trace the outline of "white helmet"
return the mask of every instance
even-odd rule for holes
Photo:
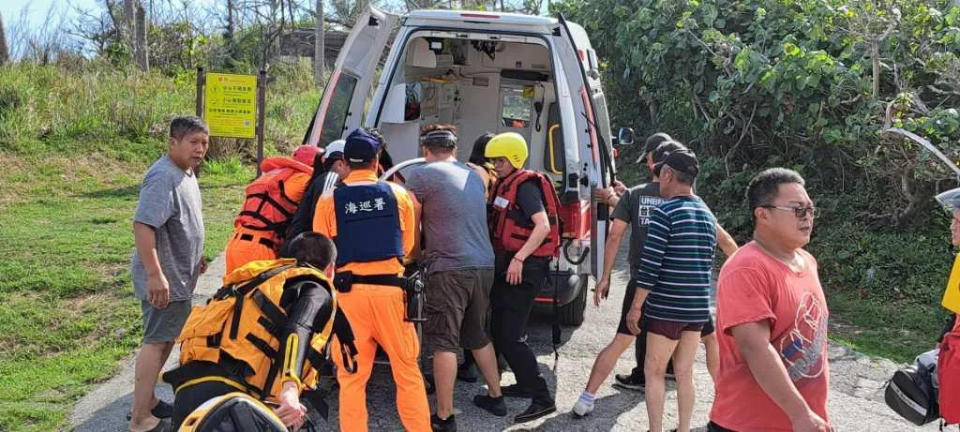
[[[935,197],[938,202],[946,209],[950,212],[960,211],[960,188],[956,188],[940,193]]]

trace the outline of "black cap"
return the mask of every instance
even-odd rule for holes
[[[458,138],[454,133],[448,130],[433,130],[421,136],[420,141],[423,146],[427,147],[451,149],[456,147]]]
[[[351,133],[346,139],[343,153],[348,162],[355,163],[361,163],[370,161],[377,157],[380,147],[380,139],[359,128]]]
[[[658,146],[667,141],[673,141],[672,137],[666,133],[659,132],[650,136],[645,140],[644,153],[645,154],[652,152],[657,149]]]
[[[677,151],[688,150],[686,146],[676,141],[671,140],[667,140],[658,145],[653,151],[652,156],[652,161],[655,165],[661,163],[669,154]]]
[[[656,166],[658,175],[663,166],[668,166],[674,170],[688,175],[695,178],[699,172],[699,164],[695,154],[691,151],[685,149],[669,153],[663,161]]]

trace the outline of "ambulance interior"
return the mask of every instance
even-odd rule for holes
[[[517,132],[527,139],[529,155],[526,167],[553,175],[556,180],[564,168],[564,152],[549,49],[540,38],[505,36],[492,41],[490,35],[455,35],[445,32],[423,31],[410,38],[394,72],[381,112],[378,125],[388,144],[388,150],[395,163],[420,156],[418,139],[421,127],[433,124],[454,124],[458,130],[458,158],[464,162],[469,158],[475,139],[484,133]]]

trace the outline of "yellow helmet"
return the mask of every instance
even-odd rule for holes
[[[209,399],[188,415],[181,425],[179,432],[207,432],[232,431],[236,430],[262,432],[286,432],[287,428],[273,410],[268,407],[258,400],[244,393],[234,392]],[[239,425],[239,429],[234,428]]]
[[[514,168],[521,169],[528,156],[527,144],[523,136],[514,132],[505,132],[497,135],[490,139],[486,146],[484,156],[487,158],[506,157]]]

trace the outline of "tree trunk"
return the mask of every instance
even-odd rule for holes
[[[874,40],[871,44],[872,68],[872,97],[875,99],[879,97],[880,71],[881,66],[880,61],[880,49],[879,47],[880,41]]]
[[[147,36],[146,13],[144,9],[141,5],[137,5],[137,10],[135,24],[135,52],[137,64],[141,71],[148,72],[149,70],[149,60],[147,44]]]
[[[123,39],[131,48],[135,47],[135,38],[134,23],[136,11],[136,6],[137,0],[123,0],[122,19],[122,23],[119,29]]]
[[[235,34],[235,0],[227,0],[227,19],[225,36],[227,53],[227,61],[225,62],[231,70],[235,64],[237,56]]]
[[[323,77],[325,66],[325,40],[324,21],[323,0],[316,0],[316,18],[317,24],[315,34],[314,70],[315,85],[319,86],[323,86]]]
[[[5,65],[9,60],[9,54],[8,47],[3,25],[2,16],[0,14],[0,66]]]

